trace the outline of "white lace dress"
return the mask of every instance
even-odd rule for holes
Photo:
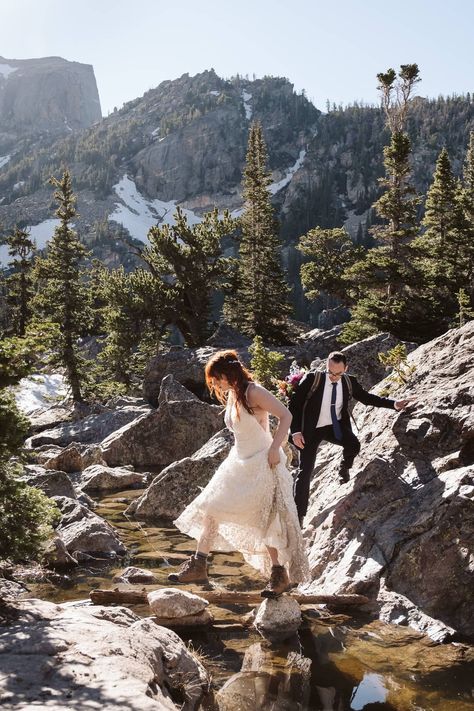
[[[309,580],[308,562],[293,496],[293,479],[285,465],[286,455],[280,449],[280,463],[273,469],[268,465],[267,454],[273,439],[268,429],[262,427],[256,417],[240,406],[238,416],[232,397],[229,397],[226,410],[225,423],[234,432],[235,442],[228,456],[218,468],[209,483],[174,522],[179,530],[198,540],[202,532],[204,516],[210,516],[213,521],[210,544],[211,551],[240,551],[247,562],[266,576],[270,574],[271,564],[266,546],[277,548],[280,563],[286,565],[292,584]]]

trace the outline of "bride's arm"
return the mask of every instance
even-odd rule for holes
[[[272,444],[269,450],[268,459],[271,466],[275,465],[279,463],[280,459],[279,449],[287,435],[292,418],[290,411],[271,393],[262,386],[255,383],[247,391],[247,400],[250,407],[259,407],[278,418],[279,420],[278,426],[274,434]]]

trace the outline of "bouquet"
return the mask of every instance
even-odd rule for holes
[[[277,385],[278,389],[277,396],[287,405],[293,392],[294,392],[301,380],[308,371],[308,369],[297,365],[296,361],[293,361],[291,365],[289,374],[282,380],[277,381]]]

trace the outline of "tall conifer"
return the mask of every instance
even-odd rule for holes
[[[12,274],[6,278],[7,294],[7,302],[11,310],[11,316],[10,320],[12,332],[18,336],[24,336],[27,322],[31,314],[31,300],[33,296],[33,269],[35,244],[26,230],[17,227],[12,234],[7,236],[6,241],[9,248],[9,255],[13,258],[10,265],[13,270]]]
[[[90,318],[89,298],[80,263],[86,255],[86,249],[79,240],[73,228],[73,220],[76,215],[75,204],[76,200],[73,193],[70,173],[66,170],[61,179],[51,178],[50,182],[56,189],[54,196],[59,206],[56,213],[60,221],[48,246],[47,257],[38,261],[38,274],[40,281],[40,289],[35,299],[35,304],[41,313],[59,326],[60,338],[57,348],[58,362],[64,366],[67,379],[71,388],[73,400],[78,403],[84,399],[82,387],[85,376],[81,359],[78,349],[78,339],[89,322]]]
[[[443,148],[438,158],[432,184],[427,192],[425,216],[423,220],[424,232],[414,243],[420,253],[419,261],[426,284],[426,289],[436,301],[436,309],[439,314],[444,316],[447,324],[456,311],[457,305],[456,293],[462,288],[470,288],[474,255],[474,227],[468,218],[468,192],[454,176],[447,150]]]
[[[278,236],[278,224],[275,218],[269,188],[271,178],[267,168],[267,153],[261,124],[255,120],[250,128],[244,176],[244,190],[245,208],[241,220],[242,233],[240,238],[238,271],[233,295],[226,299],[224,313],[226,320],[233,326],[250,337],[260,335],[264,341],[278,342],[285,341],[288,337],[288,318],[292,311],[289,301],[289,288],[286,282],[281,261],[281,243]]]
[[[411,244],[417,233],[417,210],[420,200],[411,182],[411,142],[406,130],[406,122],[410,99],[415,85],[420,80],[418,65],[402,65],[398,74],[392,69],[377,75],[387,126],[390,131],[390,144],[384,148],[385,176],[379,180],[384,192],[374,205],[375,213],[384,220],[384,224],[373,227],[371,231],[377,241],[377,246],[367,252],[366,258],[349,269],[346,275],[347,280],[355,285],[354,294],[357,302],[352,311],[352,320],[344,329],[344,340],[351,341],[381,331],[388,330],[401,337],[413,337],[409,330],[415,304],[411,290],[417,280],[412,264],[413,260]]]

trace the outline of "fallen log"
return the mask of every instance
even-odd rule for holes
[[[115,604],[129,605],[147,604],[147,593],[151,591],[151,586],[148,590],[144,588],[137,590],[123,588],[105,589],[95,589],[90,592],[90,598],[93,603],[102,605]],[[230,604],[241,605],[259,605],[263,600],[259,592],[245,592],[225,590],[190,590],[186,588],[186,590],[205,599],[210,603],[217,606]],[[333,595],[325,594],[304,594],[291,592],[286,594],[294,599],[300,604],[325,604],[335,607],[362,606],[370,601],[368,597],[357,594],[337,594]]]

